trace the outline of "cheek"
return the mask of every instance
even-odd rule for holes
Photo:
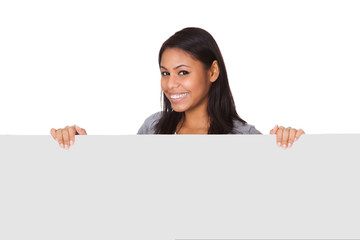
[[[161,88],[164,92],[166,89],[166,85],[165,80],[161,79]]]
[[[200,95],[203,95],[207,93],[209,88],[208,83],[204,77],[205,76],[199,76],[199,77],[188,83],[189,88],[190,88],[195,92]]]

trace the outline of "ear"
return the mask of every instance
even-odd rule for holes
[[[210,78],[210,82],[214,82],[218,79],[220,72],[219,66],[217,60],[214,60],[210,68],[209,73]]]

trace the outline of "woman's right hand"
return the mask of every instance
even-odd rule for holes
[[[72,126],[67,126],[64,128],[56,129],[52,128],[50,132],[55,141],[57,141],[58,142],[60,147],[67,150],[75,143],[75,135],[87,135],[86,130],[76,125]]]

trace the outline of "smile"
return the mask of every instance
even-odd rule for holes
[[[183,100],[189,93],[184,93],[180,94],[171,94],[170,97],[171,101],[174,102],[179,102]]]
[[[184,96],[188,95],[188,93],[184,93],[182,94],[175,94],[170,96],[171,99],[176,99],[186,97]]]

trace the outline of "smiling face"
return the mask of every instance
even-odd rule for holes
[[[194,58],[188,53],[178,48],[167,48],[162,55],[160,64],[161,76],[161,87],[165,95],[171,103],[173,110],[177,112],[183,112],[197,110],[201,109],[202,111],[206,111],[209,91],[212,82],[215,81],[213,76],[212,69],[206,70],[204,64]]]

